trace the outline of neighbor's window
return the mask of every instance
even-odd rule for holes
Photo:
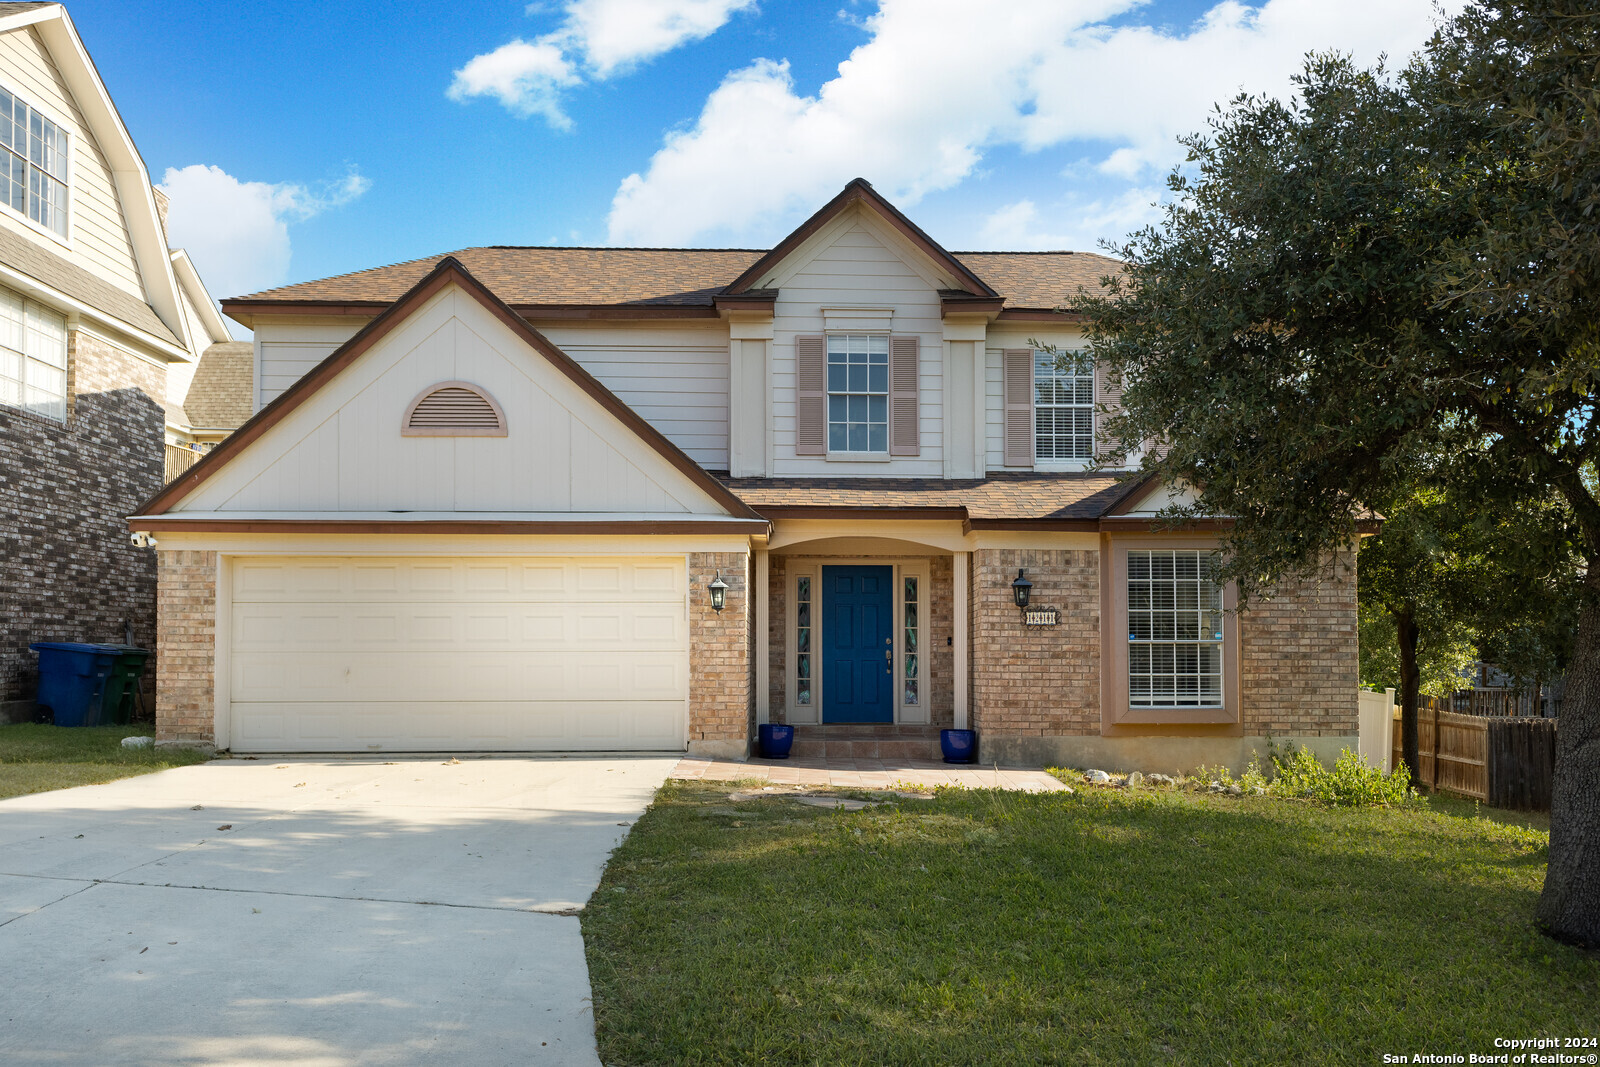
[[[63,316],[10,290],[0,288],[0,403],[22,408],[62,422],[66,421],[67,367],[66,323]]]
[[[888,452],[888,339],[887,335],[829,335],[827,341],[828,446],[830,452]]]
[[[1093,416],[1094,394],[1093,367],[1086,354],[1079,352],[1035,352],[1034,360],[1036,460],[1087,460],[1093,458]]]
[[[67,236],[68,214],[68,135],[18,97],[0,88],[0,146],[6,150],[0,153],[0,198],[14,210],[63,237]]]
[[[1222,705],[1222,592],[1213,579],[1214,558],[1211,553],[1196,549],[1129,550],[1128,555],[1129,699],[1130,707],[1216,707]]]
[[[801,575],[796,578],[796,678],[795,689],[797,706],[809,706],[812,702],[812,649],[811,645],[812,625],[812,580],[810,576]]]
[[[905,706],[917,706],[920,700],[919,658],[918,654],[920,625],[918,610],[918,577],[907,575],[904,579],[903,606],[904,650],[904,689],[903,702]]]

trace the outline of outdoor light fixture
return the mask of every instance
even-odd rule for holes
[[[1018,608],[1024,609],[1028,607],[1032,583],[1025,578],[1023,569],[1019,569],[1018,575],[1011,585],[1015,602]]]
[[[728,586],[721,577],[719,570],[708,587],[711,598],[711,605],[714,610],[720,613],[725,608],[726,596]]]

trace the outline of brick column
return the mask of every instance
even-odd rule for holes
[[[156,722],[158,743],[215,744],[215,629],[217,561],[216,552],[158,550],[157,623],[157,683]]]
[[[747,758],[754,725],[755,674],[753,665],[754,607],[750,600],[752,559],[749,552],[689,554],[690,663],[689,750],[693,754],[740,759]],[[719,613],[712,609],[707,588],[718,572],[728,586],[725,609]]]

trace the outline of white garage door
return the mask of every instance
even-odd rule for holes
[[[681,750],[685,747],[688,691],[687,576],[683,558],[296,558],[235,558],[230,565],[229,700],[231,748],[243,752],[626,750]]]

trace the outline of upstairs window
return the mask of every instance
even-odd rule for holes
[[[830,334],[827,338],[827,390],[828,452],[881,453],[887,455],[889,450],[889,337],[881,334]]]
[[[1094,456],[1094,378],[1092,365],[1086,354],[1075,352],[1054,353],[1034,352],[1035,422],[1035,454],[1038,461],[1071,460],[1092,460]]]
[[[0,88],[0,154],[0,200],[41,226],[65,238],[68,225],[68,134],[21,99]]]
[[[7,289],[0,288],[0,404],[21,408],[64,423],[67,416],[67,331],[64,317]]]

